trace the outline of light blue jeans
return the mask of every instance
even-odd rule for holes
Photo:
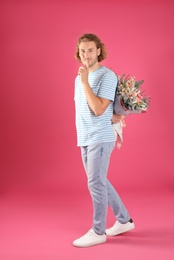
[[[115,146],[115,142],[108,142],[106,143],[102,143],[86,146],[81,146],[81,151],[83,164],[87,175],[88,183],[88,188],[92,198],[93,206],[93,224],[92,229],[98,234],[105,234],[108,205],[112,208],[115,216],[120,223],[125,223],[129,221],[130,217],[128,212],[120,198],[118,194],[107,178],[109,163],[111,154]]]

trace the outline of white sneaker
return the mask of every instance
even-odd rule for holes
[[[96,234],[93,229],[90,229],[85,235],[74,241],[73,240],[73,245],[77,247],[88,247],[92,246],[106,242],[106,236],[105,234],[101,235]]]
[[[122,233],[127,232],[135,228],[134,221],[133,223],[132,218],[130,221],[124,224],[122,224],[117,221],[115,223],[111,228],[107,229],[106,230],[106,235],[109,236],[115,236]]]

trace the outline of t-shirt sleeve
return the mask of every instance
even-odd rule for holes
[[[77,83],[78,75],[75,79],[74,86],[74,101],[76,97],[76,93]]]
[[[107,99],[111,101],[114,101],[116,88],[117,86],[117,78],[114,72],[110,70],[109,71],[105,73],[100,82],[100,86],[97,96],[103,98]]]

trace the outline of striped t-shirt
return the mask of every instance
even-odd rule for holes
[[[102,115],[96,116],[89,106],[87,102],[82,83],[81,84],[80,76],[77,76],[75,80],[75,93],[74,100],[75,98],[76,118],[77,140],[77,146],[86,146],[91,145],[96,143],[107,142],[111,142],[116,140],[116,136],[112,125],[111,120],[113,113],[113,104],[117,83],[117,78],[114,72],[102,65],[99,69],[89,73],[88,77],[88,81],[93,91],[96,96],[110,100],[111,102]]]

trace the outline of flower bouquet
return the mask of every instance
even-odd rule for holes
[[[123,74],[122,78],[118,77],[118,81],[115,98],[114,102],[114,106],[113,110],[114,114],[117,114],[125,116],[132,114],[138,114],[146,112],[150,102],[150,98],[149,96],[145,96],[143,95],[144,91],[141,90],[141,86],[144,81],[145,80],[137,81],[136,82],[135,77]],[[117,147],[120,148],[123,141],[122,130],[123,127],[125,127],[125,123],[124,120],[120,120],[120,122],[115,124],[114,122],[113,126],[115,131],[118,137],[118,142]]]

